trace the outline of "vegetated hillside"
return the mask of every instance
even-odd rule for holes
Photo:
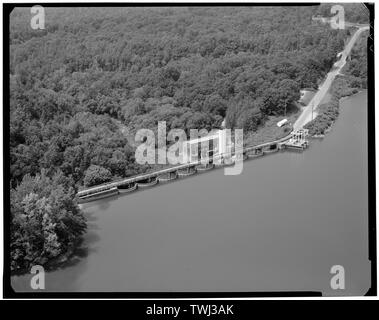
[[[82,181],[85,170],[92,164],[107,168],[114,175],[124,176],[133,173],[129,165],[133,160],[127,142],[110,118],[119,120],[131,130],[156,126],[157,121],[166,121],[168,128],[215,128],[226,118],[228,126],[254,130],[263,123],[267,115],[283,114],[288,106],[299,98],[299,89],[303,87],[316,87],[318,81],[333,64],[337,52],[341,51],[346,33],[312,22],[311,17],[315,8],[274,7],[192,8],[46,8],[46,30],[30,31],[27,9],[14,10],[11,17],[11,167],[12,179],[18,181],[27,173],[34,175],[42,168],[63,170],[66,176],[71,175],[76,182]]]
[[[12,233],[11,250],[13,271],[69,253],[72,246],[84,231],[83,217],[74,200],[74,194],[79,185],[99,183],[145,171],[148,167],[135,164],[133,148],[120,130],[120,124],[132,133],[141,128],[156,128],[157,121],[167,121],[168,130],[172,128],[217,128],[225,117],[228,126],[253,131],[263,124],[269,115],[280,115],[299,98],[299,90],[303,87],[315,87],[333,64],[337,53],[342,50],[348,31],[334,30],[327,25],[318,24],[311,19],[318,7],[234,7],[144,8],[46,8],[46,30],[31,30],[30,25],[31,14],[28,8],[16,8],[10,15],[10,152]]]

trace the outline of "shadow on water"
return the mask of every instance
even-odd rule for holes
[[[113,197],[108,197],[110,198],[105,198],[94,201],[89,202],[81,204],[81,209],[89,213],[93,212],[97,212],[100,210],[107,210],[109,207]]]
[[[44,269],[48,272],[52,272],[74,266],[82,260],[88,257],[92,253],[97,252],[97,248],[92,246],[101,240],[96,231],[100,229],[96,224],[92,224],[88,224],[90,231],[87,232],[77,243],[69,256],[65,257],[61,257],[56,259],[45,265],[44,264]],[[14,272],[11,276],[23,276],[28,274],[28,270],[21,270],[23,271]]]
[[[46,273],[46,291],[68,291],[75,290],[75,285],[78,279],[88,268],[88,257],[92,254],[98,252],[97,244],[101,239],[98,233],[99,228],[96,221],[98,220],[94,212],[87,212],[85,215],[87,219],[87,231],[83,236],[76,244],[71,253],[66,257],[62,257],[58,258],[44,266]],[[24,292],[33,291],[30,285],[33,275],[27,270],[22,270],[24,271],[12,274],[11,281],[12,288],[17,292]],[[55,279],[52,281],[49,279]]]
[[[59,264],[48,269],[49,272],[52,272],[58,270],[67,268],[72,267],[76,265],[89,256],[90,253],[96,252],[97,248],[91,247],[92,244],[97,242],[101,239],[100,238],[95,232],[91,232],[86,234],[85,239],[81,239],[80,243],[79,243],[70,256],[67,260]]]

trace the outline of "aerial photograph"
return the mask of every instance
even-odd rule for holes
[[[374,54],[370,41],[374,21],[368,4],[359,3],[324,3],[318,4],[266,5],[168,4],[96,4],[14,5],[9,11],[9,49],[4,39],[4,50],[10,53],[3,71],[7,81],[8,102],[3,105],[7,123],[7,160],[8,180],[3,183],[9,206],[4,212],[6,243],[5,276],[14,295],[33,293],[90,293],[161,294],[225,294],[247,296],[275,293],[331,296],[363,296],[373,294],[372,275],[376,265],[369,251],[369,134],[370,110],[374,108],[368,62]]]

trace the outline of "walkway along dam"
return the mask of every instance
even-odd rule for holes
[[[206,164],[200,159],[148,173],[127,178],[121,180],[103,184],[93,187],[81,190],[76,194],[80,202],[84,202],[93,201],[122,193],[128,193],[136,190],[142,188],[150,187],[159,183],[167,182],[175,179],[189,176],[196,173],[212,169],[216,166],[225,166],[232,165],[237,161],[243,161],[250,158],[254,158],[275,152],[287,148],[301,151],[308,147],[308,141],[306,138],[309,132],[303,128],[292,132],[288,135],[280,139],[255,146],[245,147],[241,150],[236,150],[228,152],[219,152],[213,149],[209,151],[209,158]],[[218,134],[202,138],[202,141],[207,140],[214,140],[216,136],[219,146],[225,146],[225,140],[221,138],[222,135]],[[238,155],[242,155],[243,159],[237,159]],[[200,139],[196,139],[196,143],[200,143]],[[192,140],[188,143],[193,144]],[[220,133],[225,130],[219,130]]]

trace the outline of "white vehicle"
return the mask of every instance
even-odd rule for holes
[[[278,128],[279,127],[281,127],[287,123],[289,121],[286,119],[284,119],[280,121],[277,123]]]

